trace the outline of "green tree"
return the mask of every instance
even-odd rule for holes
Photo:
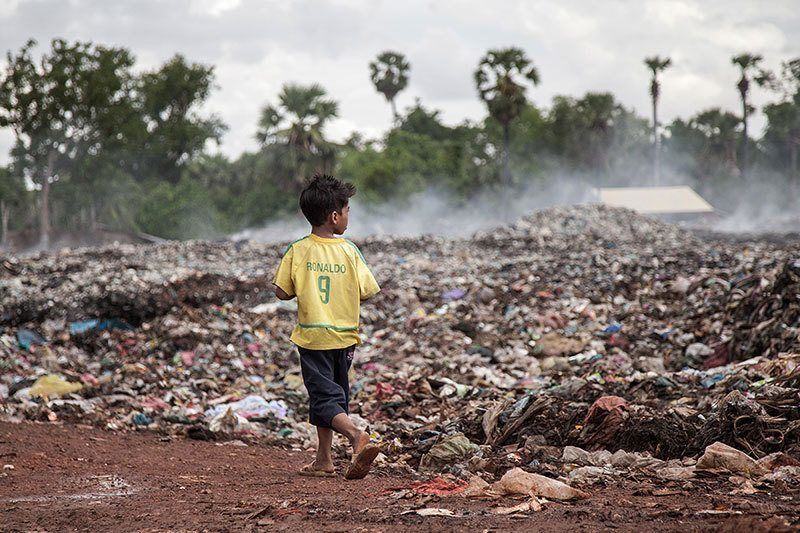
[[[759,66],[764,57],[757,55],[747,53],[743,53],[736,56],[732,57],[732,63],[740,68],[740,78],[736,85],[739,92],[742,104],[742,116],[741,121],[743,126],[742,149],[741,176],[746,177],[749,167],[749,149],[748,118],[750,113],[753,109],[748,102],[748,98],[750,93],[750,80],[752,79],[760,86],[764,86],[770,83],[772,75],[768,72]]]
[[[481,60],[474,74],[475,83],[480,96],[487,106],[490,115],[502,125],[504,137],[503,148],[503,181],[507,184],[513,182],[509,164],[511,138],[510,124],[522,111],[526,103],[526,82],[537,86],[540,80],[538,72],[530,60],[520,48],[510,48],[489,50]]]
[[[739,134],[738,126],[741,122],[737,116],[730,112],[714,108],[699,113],[687,121],[676,119],[668,128],[670,134],[668,140],[670,152],[677,158],[683,153],[690,157],[690,164],[684,169],[703,183],[716,179],[738,176],[740,171],[738,166],[736,145]]]
[[[256,139],[264,146],[276,145],[285,147],[286,161],[290,174],[288,184],[294,191],[300,191],[306,178],[316,170],[331,172],[335,163],[336,146],[325,138],[324,128],[329,121],[338,115],[338,104],[332,99],[328,98],[325,90],[318,84],[306,85],[286,84],[278,97],[278,106],[267,105],[262,110]]]
[[[448,197],[461,200],[485,185],[496,184],[495,154],[488,153],[489,136],[482,126],[466,123],[453,127],[442,124],[439,111],[427,109],[418,102],[401,118],[398,126],[387,133],[380,143],[365,143],[357,138],[343,148],[341,160],[336,173],[353,181],[359,189],[359,197],[370,203],[380,203],[398,199],[406,199],[417,193],[429,190],[446,191]],[[492,127],[499,129],[497,123],[493,122]]]
[[[640,175],[637,163],[640,158],[640,154],[647,144],[648,126],[646,121],[617,102],[611,93],[588,93],[579,99],[562,96],[555,96],[548,116],[549,144],[550,150],[564,165],[585,171],[610,176],[623,170],[631,174]]]
[[[133,99],[135,84],[131,69],[135,61],[129,51],[122,48],[109,48],[81,42],[71,43],[57,38],[37,62],[31,57],[35,42],[30,40],[17,54],[8,53],[8,62],[0,84],[0,125],[11,127],[16,137],[16,144],[12,154],[20,171],[29,177],[40,192],[39,210],[40,243],[44,248],[49,244],[52,204],[51,185],[55,180],[64,183],[59,193],[66,200],[61,209],[61,226],[84,210],[89,225],[94,226],[99,206],[115,197],[127,204],[127,200],[112,192],[121,188],[108,180],[129,180],[123,169],[121,148],[142,137],[145,132]]]
[[[395,102],[396,95],[406,87],[408,83],[408,73],[410,69],[410,65],[403,54],[391,51],[385,51],[378,55],[376,59],[369,64],[371,80],[378,92],[382,94],[390,104],[395,122],[400,121]]]
[[[7,52],[7,62],[0,81],[0,127],[10,127],[14,133],[16,141],[12,154],[16,161],[15,166],[21,169],[40,190],[39,213],[40,247],[49,247],[50,231],[50,187],[75,153],[76,149],[75,139],[71,134],[76,125],[77,119],[75,111],[80,92],[74,81],[86,61],[89,44],[77,43],[71,45],[60,39],[54,39],[51,44],[51,49],[37,61],[32,57],[32,50],[37,43],[31,39],[15,54]]]
[[[800,170],[798,166],[798,149],[800,145],[800,58],[782,63],[782,72],[774,87],[781,93],[782,97],[781,101],[766,105],[764,111],[768,121],[764,138],[770,148],[785,169],[791,181],[795,186],[800,185]]]
[[[651,71],[650,95],[652,103],[653,131],[653,173],[654,183],[658,184],[660,180],[660,147],[661,135],[660,135],[657,109],[658,101],[660,94],[660,84],[658,78],[658,74],[668,68],[671,64],[671,58],[662,58],[658,56],[653,56],[645,59],[644,61],[646,65]]]
[[[422,105],[419,99],[417,99],[414,106],[408,109],[406,114],[399,123],[398,129],[408,132],[427,136],[435,140],[442,141],[451,139],[454,134],[454,130],[448,127],[441,122],[440,111],[436,110],[428,110]]]
[[[21,211],[27,202],[27,192],[25,186],[24,180],[20,174],[16,173],[10,168],[4,167],[0,167],[0,248],[5,247],[8,242],[9,220],[13,212]]]
[[[176,184],[162,181],[147,189],[142,199],[141,206],[136,215],[136,221],[139,228],[147,233],[169,239],[181,239],[214,238],[222,235],[226,228],[223,220],[216,208],[211,192],[199,183],[188,179],[182,179]]]
[[[297,198],[294,193],[281,185],[275,174],[283,173],[281,155],[277,146],[269,146],[255,153],[244,153],[234,161],[229,161],[225,156],[203,154],[188,165],[184,172],[183,180],[198,184],[208,191],[218,214],[217,228],[236,231],[257,225],[291,212],[297,204]]]
[[[70,185],[81,191],[69,205],[91,229],[95,229],[99,218],[117,227],[129,227],[133,219],[133,201],[137,195],[137,186],[131,174],[135,170],[132,161],[137,158],[142,142],[146,135],[145,126],[136,104],[137,79],[132,70],[135,60],[129,51],[123,48],[109,48],[102,46],[93,46],[87,50],[83,67],[77,70],[72,81],[76,89],[75,107],[73,111],[74,123],[71,134],[76,146],[75,155],[68,170]]]
[[[190,159],[201,152],[208,141],[218,142],[227,127],[215,116],[204,117],[197,111],[210,95],[214,80],[213,67],[187,62],[183,56],[176,55],[157,70],[142,74],[139,82],[140,104],[147,133],[144,140],[141,157],[136,174],[140,179],[151,178],[167,180],[174,184],[178,182],[183,168]]]

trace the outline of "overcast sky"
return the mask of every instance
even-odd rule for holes
[[[386,48],[405,53],[411,64],[410,85],[397,99],[401,110],[420,98],[425,106],[439,109],[448,124],[482,117],[486,112],[476,96],[472,76],[479,59],[489,48],[511,46],[523,47],[539,70],[542,83],[527,94],[537,105],[547,107],[556,93],[579,96],[588,91],[611,91],[625,105],[649,117],[648,72],[642,61],[645,56],[656,54],[672,56],[674,66],[664,74],[660,113],[666,122],[677,116],[687,117],[715,105],[738,113],[737,74],[729,59],[743,50],[763,54],[769,67],[800,54],[800,1],[796,0],[492,0],[432,1],[392,0],[135,0],[0,0],[0,50],[18,50],[31,36],[45,46],[54,37],[128,47],[138,57],[137,69],[152,69],[179,51],[193,61],[216,65],[217,87],[206,107],[230,126],[221,149],[231,157],[255,147],[253,139],[260,107],[273,100],[286,82],[319,82],[340,104],[340,117],[330,124],[328,135],[341,140],[355,129],[376,137],[390,124],[390,108],[369,82],[368,62]],[[12,139],[10,132],[0,130],[0,161],[6,161]],[[760,105],[774,97],[756,89],[754,103]],[[756,115],[753,124],[759,132],[764,120]]]

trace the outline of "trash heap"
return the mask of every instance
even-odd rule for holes
[[[353,413],[383,443],[383,466],[468,477],[477,473],[496,484],[509,472],[530,485],[529,473],[583,485],[634,470],[669,480],[693,479],[696,471],[724,470],[733,473],[740,490],[800,482],[800,243],[704,240],[687,230],[622,209],[585,205],[544,210],[470,239],[374,237],[358,243],[384,290],[362,308],[363,345],[357,352],[352,381]],[[303,448],[314,444],[298,360],[289,339],[297,303],[275,301],[269,282],[285,247],[247,242],[190,242],[153,245],[124,245],[0,259],[0,415],[3,419],[81,422],[116,430],[149,429],[201,439],[256,439]],[[476,494],[489,490],[473,478],[469,483]]]

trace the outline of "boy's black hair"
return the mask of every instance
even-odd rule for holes
[[[329,214],[335,211],[340,212],[349,202],[349,198],[356,194],[356,189],[353,184],[341,181],[330,175],[317,173],[312,178],[301,193],[299,202],[301,210],[306,218],[312,226],[319,226],[325,223]]]

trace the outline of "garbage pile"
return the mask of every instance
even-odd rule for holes
[[[478,474],[497,483],[513,470],[581,484],[635,470],[673,481],[691,479],[700,471],[727,469],[744,489],[800,482],[800,243],[705,241],[685,229],[620,209],[589,205],[545,210],[470,239],[374,237],[358,243],[384,290],[362,308],[363,346],[357,351],[352,380],[353,413],[383,444],[383,466],[451,474],[465,479]],[[0,258],[0,418],[78,422],[119,430],[149,429],[201,439],[248,438],[305,447],[314,445],[297,355],[289,340],[297,304],[274,299],[269,281],[286,246],[241,242],[192,242],[79,249],[32,256]],[[737,455],[743,453],[736,468],[708,454]]]
[[[796,258],[776,267],[780,269],[778,276],[764,276],[759,273],[754,273],[741,280],[732,287],[727,322],[742,326],[735,329],[734,338],[731,344],[732,358],[742,359],[753,353],[758,353],[768,356],[791,350],[796,350],[800,331],[797,326],[800,322],[800,303],[797,298],[800,293],[800,258]]]

